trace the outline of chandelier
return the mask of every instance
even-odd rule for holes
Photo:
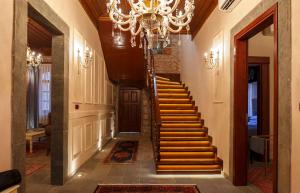
[[[40,54],[38,54],[30,49],[30,47],[27,47],[27,67],[39,67],[37,66],[41,65],[42,61],[43,61],[42,59],[42,55]]]
[[[121,34],[121,31],[131,31],[131,46],[134,47],[136,46],[136,36],[140,34],[140,43],[139,47],[142,48],[143,46],[143,37],[146,36],[148,43],[148,49],[153,49],[153,40],[155,35],[159,37],[164,40],[164,48],[170,43],[170,33],[179,33],[185,28],[188,32],[190,29],[189,23],[191,22],[195,8],[194,4],[194,0],[185,0],[184,9],[183,11],[179,11],[178,7],[181,0],[126,0],[130,6],[129,13],[123,13],[122,8],[126,3],[125,1],[123,5],[121,5],[121,0],[110,0],[107,4],[107,9],[110,18],[113,22],[113,30],[112,35],[114,36],[115,32],[114,31],[115,29],[119,29]],[[119,34],[119,39],[121,38]]]

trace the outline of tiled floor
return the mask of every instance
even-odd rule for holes
[[[213,175],[209,176],[199,175],[156,175],[154,165],[152,151],[152,146],[148,136],[121,136],[106,145],[103,151],[99,152],[80,168],[76,175],[69,180],[64,186],[53,186],[49,185],[50,175],[49,167],[42,168],[42,169],[27,177],[26,182],[26,193],[93,193],[98,184],[197,184],[201,193],[258,193],[257,189],[249,186],[245,187],[235,187],[221,175]],[[137,160],[136,164],[117,165],[103,164],[103,161],[115,143],[115,141],[121,139],[137,139],[140,141]],[[81,173],[81,177],[77,176]]]

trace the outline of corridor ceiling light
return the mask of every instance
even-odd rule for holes
[[[32,51],[30,47],[27,47],[27,67],[39,67],[37,66],[41,65],[42,61],[43,61],[42,56],[40,53],[35,53],[37,52]]]
[[[181,0],[124,0],[123,4],[120,0],[110,0],[107,4],[107,9],[110,18],[113,22],[113,29],[112,35],[115,36],[114,30],[118,28],[122,31],[131,31],[131,46],[134,47],[136,46],[136,37],[139,33],[140,37],[140,43],[139,47],[142,48],[143,47],[142,42],[143,44],[142,38],[146,36],[148,43],[148,48],[151,49],[153,48],[153,44],[154,34],[156,34],[163,38],[168,45],[170,41],[169,33],[180,33],[184,27],[187,31],[191,30],[189,24],[191,21],[194,14],[194,0],[185,0],[184,11],[180,11],[178,7]],[[129,3],[130,7],[128,11],[123,9],[127,7]]]

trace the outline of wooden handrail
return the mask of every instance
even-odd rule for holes
[[[160,136],[160,128],[162,123],[160,115],[159,98],[158,96],[157,81],[154,65],[154,58],[153,54],[150,49],[149,51],[148,49],[148,57],[147,64],[148,68],[147,73],[148,84],[148,88],[150,92],[151,100],[151,136],[153,144],[154,151],[154,155],[156,162],[160,162],[160,152],[159,154],[160,146],[160,140],[159,142]]]

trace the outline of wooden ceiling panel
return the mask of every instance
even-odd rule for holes
[[[123,81],[133,83],[131,82],[144,81],[144,67],[143,50],[138,48],[138,44],[136,48],[132,48],[130,44],[130,34],[122,32],[122,38],[120,43],[114,38],[112,36],[112,24],[108,17],[106,5],[107,1],[105,0],[79,0],[87,13],[95,25],[98,29],[100,37],[109,76],[112,81],[117,82]],[[203,25],[209,16],[215,8],[217,6],[218,0],[195,0],[195,11],[193,19],[190,25],[192,37],[194,37]],[[130,7],[126,0],[121,0],[123,6],[122,9],[125,13]],[[181,0],[179,10],[183,10],[184,6],[184,0]]]
[[[28,18],[28,33],[27,31],[28,39],[28,46],[33,50],[40,52],[44,55],[48,55],[47,56],[51,55],[52,38],[52,34],[38,23],[30,18]]]
[[[100,37],[105,60],[107,67],[108,74],[111,80],[115,82],[124,81],[130,81],[130,80],[138,82],[144,80],[144,62],[143,49],[138,48],[138,46],[132,49],[130,42],[130,32],[121,32],[121,41],[118,41],[119,32],[117,30],[115,33],[115,37],[112,37],[112,22],[109,20],[99,20],[99,33]]]

